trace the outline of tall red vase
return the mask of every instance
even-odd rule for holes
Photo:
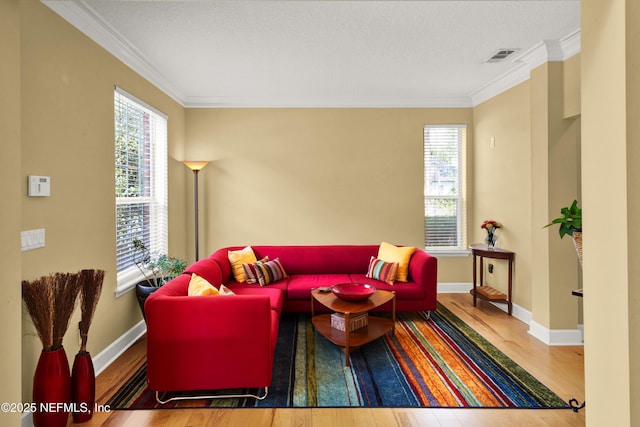
[[[33,421],[34,427],[65,427],[67,423],[71,401],[71,383],[69,366],[64,347],[51,351],[42,351],[34,374],[33,391],[33,401],[36,405],[36,409],[33,414]]]
[[[74,361],[71,377],[71,397],[74,409],[73,416],[74,423],[80,423],[88,421],[92,418],[95,399],[95,375],[94,368],[90,354],[86,352],[76,354]]]
[[[93,369],[93,362],[88,351],[76,354],[71,373],[71,401],[74,405],[73,418],[73,423],[82,423],[90,420],[93,415],[93,409],[96,399],[96,375]]]

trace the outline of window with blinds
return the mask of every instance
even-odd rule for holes
[[[463,168],[463,159],[466,136],[466,125],[425,125],[424,130],[424,195],[425,217],[425,245],[428,250],[437,251],[453,251],[465,249]]]
[[[167,117],[163,114],[117,87],[114,94],[115,152],[116,226],[116,249],[118,280],[118,289],[124,291],[141,278],[140,273],[134,262],[133,240],[140,239],[152,252],[167,253]]]

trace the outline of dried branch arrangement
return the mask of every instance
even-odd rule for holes
[[[89,328],[91,324],[100,295],[104,278],[104,270],[83,270],[80,272],[81,292],[81,318],[79,325],[81,340],[81,344],[80,353],[87,353],[86,348]]]
[[[25,281],[22,282],[22,296],[28,311],[31,317],[37,333],[43,345],[43,350],[48,351],[52,349],[53,345],[53,321],[54,311],[53,304],[54,300],[53,293],[53,287],[49,285],[50,277],[45,277],[31,282]]]
[[[42,342],[44,351],[56,350],[62,347],[62,342],[80,290],[81,284],[79,273],[56,273],[30,282],[22,281],[23,300],[32,319],[38,335]]]

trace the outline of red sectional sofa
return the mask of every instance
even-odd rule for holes
[[[251,246],[257,258],[279,259],[288,277],[265,286],[236,282],[228,256],[229,251],[241,250],[242,246],[222,248],[187,268],[185,273],[166,284],[149,297],[145,305],[147,328],[147,380],[149,388],[158,392],[171,391],[196,391],[241,388],[267,389],[271,382],[274,350],[277,339],[280,314],[284,312],[309,312],[311,307],[311,289],[346,282],[369,283],[380,289],[396,291],[396,311],[431,311],[437,309],[437,259],[417,248],[409,261],[408,281],[392,285],[366,277],[370,259],[378,255],[379,245],[330,245],[324,246]],[[189,283],[193,272],[216,287],[224,283],[235,295],[213,297],[209,296],[188,296]],[[391,308],[382,306],[383,311]]]

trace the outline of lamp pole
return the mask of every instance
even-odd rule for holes
[[[193,172],[194,176],[194,191],[195,231],[195,260],[198,261],[199,259],[199,218],[198,213],[199,209],[198,200],[198,177],[199,171],[203,169],[208,163],[208,161],[184,161],[183,163]]]

